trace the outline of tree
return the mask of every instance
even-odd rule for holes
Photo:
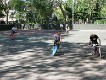
[[[4,1],[0,0],[0,18],[2,18],[6,15],[3,14],[4,6],[3,2]]]
[[[65,23],[71,21],[72,19],[72,0],[68,0],[65,2],[61,0],[10,0],[9,3],[11,7],[11,9],[14,9],[16,13],[15,12],[17,20],[21,23],[24,22],[29,24],[33,24],[37,23],[42,24],[47,24],[49,23],[49,19],[52,18],[52,14],[54,14],[56,19],[56,20],[60,21],[65,22]],[[73,0],[75,1],[74,4],[74,22],[79,22],[80,19],[82,22],[83,23],[92,23],[90,22],[94,23],[99,17],[106,16],[104,15],[105,11],[106,8],[104,6],[106,5],[103,3],[106,3],[105,0]],[[55,19],[54,21],[52,21],[54,24]]]
[[[33,22],[34,20],[37,21],[42,20],[51,15],[52,13],[52,9],[50,1],[49,3],[48,0],[28,0],[24,1],[20,0],[11,0],[11,2],[10,3],[12,8],[16,10],[17,14],[16,12],[17,15],[21,15],[20,17],[24,16],[23,15],[23,13],[25,17],[24,17],[27,22],[27,19],[31,19],[32,20],[29,20]],[[16,17],[18,18],[20,16]],[[32,19],[33,18],[35,19]]]
[[[75,0],[74,5],[74,18],[75,22],[79,21],[79,19],[82,20],[83,23],[87,22],[90,23],[94,23],[97,19],[101,17],[101,12],[103,9],[105,5],[106,1],[104,0]],[[72,3],[71,5],[72,1],[73,0],[68,0],[67,3],[68,6],[66,7],[69,9],[70,8],[71,9]],[[68,16],[71,17],[71,12],[71,10],[67,10],[69,11],[67,12],[70,13],[70,16],[68,13]]]

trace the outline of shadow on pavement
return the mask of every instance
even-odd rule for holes
[[[4,37],[6,38],[1,37],[0,40],[0,80],[41,80],[106,80],[106,76],[105,78],[106,72],[106,63],[105,59],[93,58],[92,60],[90,55],[91,54],[91,50],[88,46],[87,44],[81,43],[73,43],[63,42],[61,45],[59,52],[59,54],[63,54],[65,55],[52,56],[52,43],[48,43],[47,41],[51,39],[52,39],[50,35],[52,34],[34,34],[30,36],[17,36],[13,41],[8,38],[10,37]],[[103,46],[102,49],[102,53],[105,55],[104,53],[106,52],[105,50],[106,46]],[[64,37],[66,37],[65,35]]]

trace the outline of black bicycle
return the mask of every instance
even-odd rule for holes
[[[101,49],[100,45],[96,44],[92,44],[93,53],[92,51],[93,54],[91,55],[95,55],[100,57],[101,59]]]

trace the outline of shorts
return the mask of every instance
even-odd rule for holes
[[[54,41],[54,46],[57,45],[59,49],[60,44],[58,42],[60,41]]]

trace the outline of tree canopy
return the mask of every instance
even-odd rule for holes
[[[103,22],[101,23],[106,23],[106,18],[105,20],[106,12],[106,0],[65,0],[67,1],[61,0],[9,0],[8,4],[4,4],[3,1],[5,0],[1,0],[0,3],[0,17],[4,17],[6,12],[8,13],[9,10],[15,10],[14,14],[11,15],[15,15],[17,20],[21,23],[33,24],[37,23],[44,24],[49,23],[49,22],[51,18],[53,23],[53,21],[58,22],[70,22],[72,19],[72,10],[74,10],[74,23],[95,23],[99,22],[99,23]],[[73,8],[72,5],[73,5],[75,6]],[[72,1],[74,1],[74,4],[73,3]],[[53,15],[55,16],[52,16]]]

